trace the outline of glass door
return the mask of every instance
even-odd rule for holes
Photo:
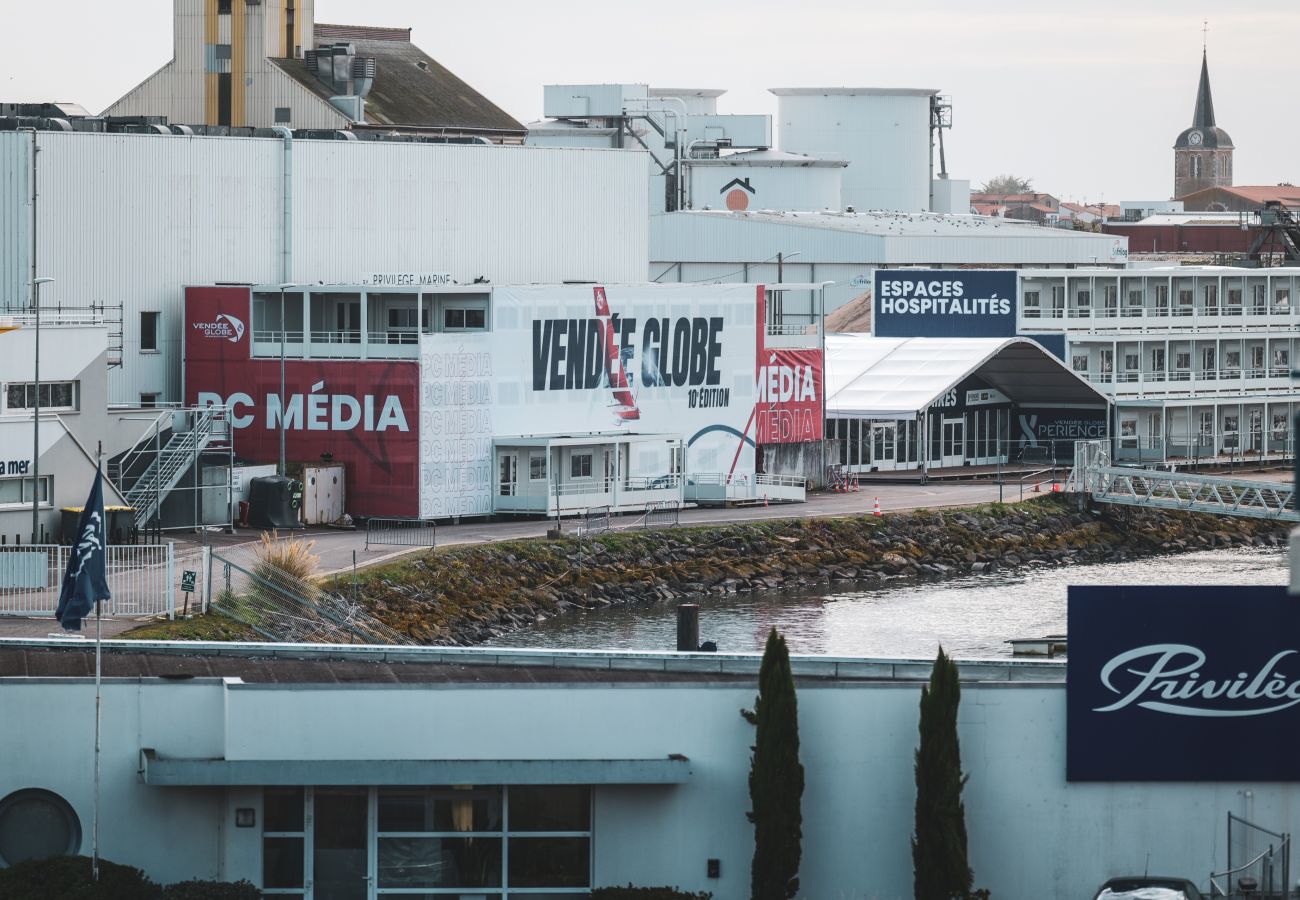
[[[964,448],[965,436],[965,427],[963,419],[943,419],[943,433],[941,467],[953,467],[962,466],[965,461]]]
[[[879,469],[895,469],[896,427],[895,423],[873,425],[872,458],[872,464]]]
[[[370,893],[370,879],[368,871],[368,789],[319,789],[314,792],[314,825],[312,878],[313,900],[368,900]]]
[[[517,492],[518,453],[501,453],[499,457],[499,496],[514,496]],[[544,466],[542,470],[544,478]]]

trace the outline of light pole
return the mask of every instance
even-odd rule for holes
[[[40,307],[40,285],[54,282],[53,277],[36,277],[31,281],[32,295],[32,310],[34,317],[34,401],[32,479],[33,484],[31,545],[39,544],[40,462],[40,448],[39,429],[41,408],[40,395],[40,326],[41,322]]]
[[[285,425],[285,402],[286,382],[285,369],[286,315],[285,292],[300,286],[295,283],[283,283],[278,286],[280,297],[280,347],[279,370],[279,435],[278,473],[280,477],[286,476]]]

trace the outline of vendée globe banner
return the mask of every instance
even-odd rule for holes
[[[1300,598],[1289,597],[1284,587],[1262,586],[1119,587],[1071,586],[1068,594],[1067,735],[1067,781],[1300,781],[1300,757],[1295,741],[1300,734]]]
[[[873,293],[873,334],[882,337],[1009,337],[1016,335],[1016,273],[1012,270],[897,270],[879,269],[874,272]]]

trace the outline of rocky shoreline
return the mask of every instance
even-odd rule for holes
[[[365,607],[385,623],[425,644],[474,645],[574,608],[591,609],[835,583],[873,586],[892,581],[931,581],[1008,569],[1106,562],[1225,547],[1285,547],[1286,523],[1108,506],[1077,512],[1072,498],[1056,495],[1019,505],[919,511],[872,517],[771,520],[720,526],[612,533],[589,539],[526,540],[438,549],[362,573],[358,591]]]

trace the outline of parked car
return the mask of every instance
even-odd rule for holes
[[[1145,876],[1127,876],[1111,878],[1102,885],[1094,896],[1094,900],[1203,900],[1203,896],[1192,882],[1183,877]]]

